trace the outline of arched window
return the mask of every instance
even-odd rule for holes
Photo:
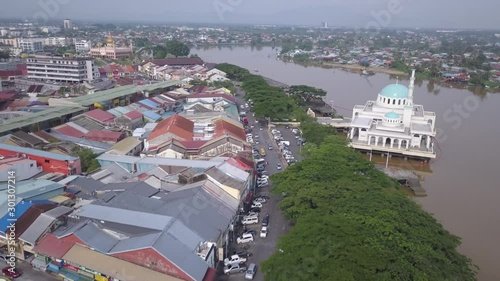
[[[398,105],[401,105],[401,99],[398,100]]]
[[[391,104],[395,105],[396,103],[396,99],[393,99],[393,103]]]

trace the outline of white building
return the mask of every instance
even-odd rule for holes
[[[86,81],[91,81],[99,77],[98,69],[94,63],[94,59],[85,57],[67,58],[61,56],[39,55],[31,56],[26,60],[27,64],[28,78],[47,80],[61,82],[67,82],[80,83]]]
[[[413,71],[410,83],[409,90],[406,86],[398,84],[392,84],[387,86],[379,93],[376,101],[369,101],[364,105],[356,105],[353,110],[353,114],[349,134],[351,141],[350,145],[355,148],[364,151],[386,153],[401,155],[405,157],[411,157],[428,159],[436,157],[433,140],[436,135],[435,126],[436,116],[434,112],[425,111],[422,105],[413,104],[413,95],[414,89],[415,71]]]
[[[50,26],[40,27],[41,32],[46,33],[57,33],[61,31],[61,28],[60,27]]]
[[[91,47],[91,41],[85,40],[76,40],[75,43],[75,48],[76,52],[84,53],[88,53],[90,51]]]
[[[52,46],[65,47],[68,45],[68,41],[67,38],[61,37],[50,37],[48,38],[44,38],[43,41],[42,40],[44,46]]]
[[[19,39],[19,46],[23,51],[24,52],[31,53],[43,51],[43,43],[42,39],[36,38],[30,38],[26,39]]]

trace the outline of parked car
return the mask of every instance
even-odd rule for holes
[[[245,230],[244,230],[243,234],[251,234],[255,236],[257,234],[256,231],[257,230],[251,229],[247,229]]]
[[[248,280],[253,280],[254,277],[256,273],[257,267],[255,263],[251,263],[248,267],[248,268],[245,274],[245,279]]]
[[[254,198],[262,198],[268,200],[270,199],[270,197],[266,195],[259,195]]]
[[[267,201],[266,199],[262,198],[258,197],[260,198],[255,198],[253,201],[253,203],[266,203]]]
[[[234,273],[245,272],[247,269],[245,265],[243,264],[230,264],[224,267],[224,274],[228,274],[227,275]]]
[[[261,203],[257,202],[256,202],[252,204],[251,207],[252,208],[262,208],[263,207]]]
[[[245,234],[245,233],[241,235],[243,236],[238,237],[237,240],[237,244],[240,244],[252,242],[254,241],[254,238],[252,234],[247,233]]]
[[[273,150],[273,146],[272,145],[268,145],[268,150]]]
[[[14,268],[10,266],[8,266],[2,269],[2,273],[6,276],[12,278],[16,278],[21,276],[22,274],[22,272],[18,269]]]
[[[240,264],[245,262],[248,260],[244,257],[242,257],[238,255],[233,255],[225,259],[224,260],[224,265],[235,264]]]
[[[266,238],[267,236],[267,231],[268,233],[267,226],[263,226],[261,229],[260,233],[260,237],[262,238]]]
[[[247,258],[252,256],[253,254],[249,252],[245,251],[235,251],[234,250],[233,255],[237,255],[241,257]]]
[[[245,217],[244,219],[243,217],[242,224],[244,225],[253,224],[257,224],[258,222],[258,217]]]
[[[266,214],[263,219],[262,221],[262,225],[264,226],[268,226],[269,222],[269,218],[270,218],[269,214]]]
[[[259,208],[252,208],[248,211],[250,211],[250,213],[260,213],[261,209]]]
[[[282,168],[281,164],[277,163],[276,166],[277,170],[281,170]]]
[[[258,217],[258,212],[251,211],[244,217]]]

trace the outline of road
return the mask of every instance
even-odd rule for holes
[[[277,250],[276,245],[280,236],[288,232],[290,228],[290,224],[284,217],[279,207],[279,198],[271,196],[269,188],[272,188],[272,182],[270,187],[258,189],[258,194],[268,195],[272,198],[263,206],[259,220],[266,213],[270,215],[270,219],[268,229],[268,234],[266,238],[259,238],[260,227],[261,228],[260,224],[248,226],[249,229],[254,229],[258,232],[253,243],[249,243],[248,251],[254,254],[248,259],[247,264],[253,263],[257,264],[258,268],[257,273],[254,280],[260,281],[264,280],[260,267],[261,262],[266,260]],[[272,138],[267,126],[266,122],[256,124],[255,119],[249,111],[247,115],[249,122],[255,126],[252,133],[259,136],[259,142],[256,146],[259,150],[263,147],[266,151],[266,155],[264,158],[268,163],[266,169],[270,175],[280,172],[275,165],[279,163],[286,169],[286,162],[282,162],[282,158],[275,142]],[[279,128],[283,133],[284,140],[289,140],[291,144],[291,150],[298,150],[293,132],[289,129]],[[244,274],[233,274],[229,276],[221,276],[218,280],[244,280]],[[246,102],[243,99],[244,93],[239,89],[236,99],[238,107]],[[273,149],[269,151],[268,147],[269,143],[273,145]]]
[[[20,281],[59,281],[63,279],[59,277],[56,277],[47,273],[38,271],[33,269],[30,264],[26,262],[18,261],[16,267],[17,268],[21,270],[23,274],[19,277],[13,280]]]

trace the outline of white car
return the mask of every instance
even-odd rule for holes
[[[267,237],[268,229],[267,231],[267,226],[263,226],[261,229],[260,233],[260,237],[263,238]]]
[[[254,241],[253,235],[249,233],[244,233],[242,236],[237,238],[237,244],[240,244],[252,242]]]
[[[248,260],[245,258],[237,255],[233,255],[225,259],[224,260],[224,265],[234,264],[238,264],[246,262]]]
[[[253,200],[253,203],[266,203],[267,201],[266,199],[262,198],[257,198]]]
[[[251,208],[262,208],[263,207],[262,203],[256,202],[254,202],[251,206]]]

